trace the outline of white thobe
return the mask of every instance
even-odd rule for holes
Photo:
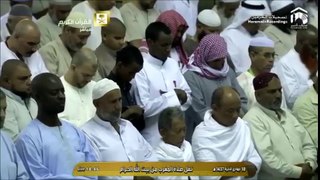
[[[74,167],[81,162],[95,162],[99,160],[96,155],[93,147],[90,141],[81,130],[67,122],[61,120],[62,126],[50,127],[45,125],[37,119],[34,119],[19,136],[15,143],[18,152],[27,170],[31,179],[97,179],[97,177],[76,177],[72,175]]]
[[[239,84],[244,91],[248,99],[248,109],[250,109],[257,101],[256,102],[255,92],[253,84],[254,75],[252,75],[248,70],[237,77],[237,82],[238,80]],[[281,107],[283,108],[287,108],[285,97],[283,91],[282,94],[282,102]]]
[[[240,26],[241,27],[227,29],[221,32],[221,36],[223,37],[227,44],[227,49],[232,61],[235,66],[236,72],[238,75],[246,71],[250,68],[251,64],[251,62],[248,51],[251,39],[256,37],[265,36],[264,32],[259,31],[255,36],[251,36],[248,32],[244,27]]]
[[[91,19],[92,24],[91,29],[91,34],[89,37],[85,46],[86,47],[91,49],[94,50],[100,45],[102,41],[101,34],[101,27],[99,26],[93,26],[94,19],[94,15],[96,11],[89,5],[88,1],[84,1],[79,3],[73,7],[71,13],[74,12],[79,12],[83,13],[90,19]],[[117,18],[123,22],[123,20],[120,12],[119,9],[114,6],[110,11],[111,13],[111,17]]]
[[[0,30],[1,32],[1,41],[5,41],[10,35],[10,33],[7,26],[5,25],[3,28],[2,26]]]
[[[145,129],[141,133],[145,138],[153,147],[157,146],[161,139],[158,128],[158,116],[161,111],[168,107],[179,106],[183,111],[187,110],[190,106],[191,102],[191,92],[190,88],[187,83],[180,71],[177,61],[170,58],[168,58],[164,63],[160,60],[155,58],[148,53],[144,58],[144,62],[143,69],[138,73],[137,73],[133,82],[133,89],[138,106],[139,105],[144,109]],[[174,90],[175,89],[179,89],[184,90],[188,97],[187,101],[182,106]],[[166,92],[160,95],[160,91]]]
[[[262,161],[254,146],[251,136],[249,127],[245,121],[240,118],[238,118],[235,124],[230,127],[226,127],[221,125],[212,118],[212,113],[209,109],[204,116],[204,121],[199,124],[195,129],[192,138],[192,145],[193,151],[196,161],[205,162],[239,162],[248,161],[254,164],[258,170],[256,173],[257,175],[261,165]],[[200,177],[200,179],[220,179],[220,177]],[[235,177],[231,179],[244,179],[244,177]]]
[[[43,73],[48,72],[48,71],[41,56],[37,50],[35,53],[34,53],[29,57],[23,57],[23,61],[27,64],[30,70],[32,75],[31,79],[32,79],[39,74]],[[2,68],[2,66],[5,61],[12,59],[19,59],[17,55],[7,47],[7,46],[4,40],[0,45],[1,51],[1,56],[0,63],[1,61],[0,71]]]
[[[1,164],[0,169],[1,167],[0,179],[29,179],[29,176],[18,153],[13,142],[10,137],[8,137],[1,129],[0,134],[0,142],[1,146],[0,147],[1,157],[0,162],[1,160]]]
[[[294,103],[298,96],[302,95],[305,92],[313,85],[313,81],[310,78],[310,73],[306,66],[303,64],[298,53],[293,49],[291,49],[288,53],[281,58],[278,62],[276,62],[272,71],[278,75],[284,92],[288,107],[291,109],[292,108]]]
[[[157,159],[161,162],[195,162],[195,160],[190,143],[187,141],[185,139],[180,148],[177,147],[170,144],[168,144],[163,141],[161,141],[157,147],[155,149],[155,153],[157,157]],[[188,176],[160,176],[156,178],[158,179],[156,180],[188,180]],[[191,176],[191,180],[197,180],[200,178],[196,176]]]
[[[54,23],[48,13],[47,14],[40,18],[37,22],[37,24],[41,33],[41,37],[40,44],[41,47],[50,42],[58,38],[62,31],[62,28],[58,26],[58,25]]]
[[[156,156],[154,155],[152,147],[150,145],[130,122],[126,120],[122,119],[118,122],[120,129],[120,136],[110,122],[101,120],[97,115],[90,120],[81,127],[84,132],[90,139],[92,141],[101,157],[101,161],[108,162],[146,162],[144,161],[156,162],[157,160]],[[133,179],[132,175],[123,177],[119,176],[113,176],[111,177],[103,177],[103,179],[111,179],[109,180],[117,179],[121,180]]]
[[[73,86],[65,80],[64,76],[60,78],[65,90],[65,95],[66,99],[65,104],[65,108],[63,112],[58,114],[59,118],[67,120],[67,121],[76,126],[79,127],[85,123],[94,116],[96,112],[96,108],[93,104],[92,95],[93,86],[94,86],[96,82],[92,81],[90,82],[85,86],[81,88],[76,88],[78,87]]]
[[[182,74],[184,74],[187,70],[188,72],[187,66],[181,63],[179,55],[175,48],[172,48],[170,52],[170,57],[178,62],[179,67]]]
[[[23,100],[23,99],[10,91],[7,90],[3,88],[0,88],[5,94],[6,96],[6,100],[7,106],[5,120],[3,128],[3,131],[7,133],[11,138],[15,140],[18,136],[21,131],[37,116],[38,108],[37,104],[34,99],[31,98]]]
[[[198,12],[198,6],[199,0],[181,0],[167,1],[160,0],[156,1],[154,8],[161,12],[161,13],[168,10],[174,10],[180,14],[186,21],[189,27],[186,32],[187,35],[194,36],[196,33],[196,29],[197,29],[196,25]]]

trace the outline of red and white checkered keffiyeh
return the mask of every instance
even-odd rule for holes
[[[191,59],[191,71],[195,71],[199,73],[203,76],[207,78],[212,79],[226,76],[229,70],[229,66],[226,60],[225,61],[224,66],[221,70],[217,70],[212,68],[208,66],[207,62],[212,61],[223,58],[226,58],[228,53],[227,50],[227,45],[224,39],[218,34],[210,34],[206,36],[200,41],[199,45],[194,52],[190,59]]]
[[[177,12],[173,10],[170,10],[162,12],[156,21],[159,22],[161,22],[167,25],[171,31],[171,34],[175,37],[179,28],[181,26],[185,28],[184,32],[186,31],[188,27],[187,23],[183,17]],[[189,64],[188,63],[188,58],[186,53],[183,48],[182,44],[182,40],[181,39],[181,43],[177,46],[175,48],[178,54],[179,54],[180,62],[185,65]],[[148,47],[146,41],[147,40],[143,40],[140,47],[138,48],[143,52],[148,52]]]

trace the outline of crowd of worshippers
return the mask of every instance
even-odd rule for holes
[[[1,179],[170,179],[180,180],[213,179],[244,179],[244,177],[195,177],[191,176],[163,177],[73,177],[72,172],[78,162],[142,162],[146,161],[189,162],[245,162],[249,179],[296,179],[307,180],[317,178],[318,128],[318,2],[308,0],[300,6],[309,11],[309,23],[306,30],[292,30],[288,24],[249,24],[251,17],[268,15],[286,16],[297,7],[297,2],[290,0],[243,1],[237,0],[218,0],[216,5],[198,12],[198,0],[165,1],[157,0],[130,0],[118,8],[113,0],[86,0],[73,5],[71,0],[50,0],[46,14],[36,19],[31,12],[32,0],[10,0],[10,11],[1,17],[1,72],[0,76],[1,140]],[[94,13],[107,10],[112,14],[107,26],[75,23],[88,20],[94,21]],[[74,22],[58,27],[59,21]],[[81,31],[84,27],[91,31]]]

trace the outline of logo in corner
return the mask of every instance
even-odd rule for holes
[[[96,12],[94,15],[94,26],[107,26],[107,25],[110,20],[110,11],[98,11],[100,12]]]
[[[309,20],[308,16],[308,12],[304,9],[300,7],[298,7],[296,8],[290,12],[290,17],[291,29],[298,30],[307,29],[308,24]]]

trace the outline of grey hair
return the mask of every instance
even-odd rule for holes
[[[185,120],[184,119],[184,114],[182,110],[178,107],[169,107],[165,109],[160,113],[159,118],[158,126],[159,132],[162,129],[167,130],[171,129],[172,125],[172,123],[173,119],[177,118]]]

